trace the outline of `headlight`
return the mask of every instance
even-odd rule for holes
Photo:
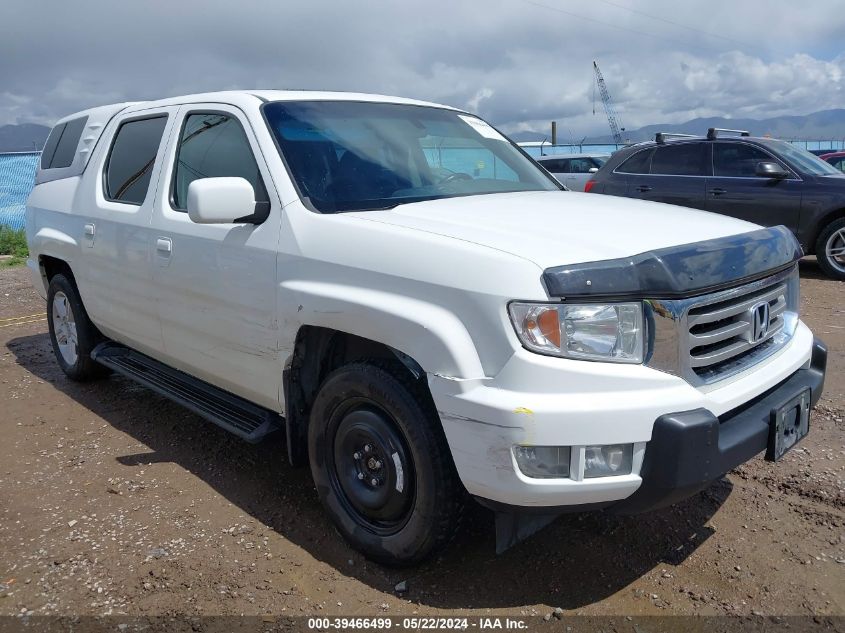
[[[595,360],[626,363],[642,363],[644,355],[643,311],[641,303],[593,304],[545,304],[512,302],[508,307],[510,318],[523,345],[534,352],[575,359]]]

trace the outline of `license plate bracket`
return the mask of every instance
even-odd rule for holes
[[[811,401],[811,390],[807,388],[783,404],[772,409],[770,415],[770,428],[768,444],[765,459],[771,461],[777,461],[788,451],[792,448],[808,433]]]

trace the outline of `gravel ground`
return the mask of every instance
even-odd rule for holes
[[[544,616],[560,608],[563,614],[844,615],[845,595],[845,284],[824,279],[813,260],[802,262],[803,318],[831,348],[826,393],[812,416],[810,436],[776,465],[756,458],[693,499],[672,508],[639,517],[616,517],[600,513],[570,514],[503,555],[495,556],[491,517],[479,508],[454,545],[437,560],[412,570],[396,571],[370,563],[344,546],[321,510],[307,470],[288,467],[281,438],[251,447],[170,402],[120,377],[82,386],[68,381],[56,366],[50,347],[42,301],[30,287],[25,268],[0,269],[0,430],[0,616],[25,613],[69,615],[127,614],[132,615],[402,615],[419,614]],[[405,580],[408,591],[398,595],[394,587]]]

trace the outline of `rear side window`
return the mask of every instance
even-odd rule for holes
[[[651,156],[654,150],[648,149],[636,153],[623,162],[616,170],[618,173],[635,174],[648,174]]]
[[[197,113],[188,115],[185,120],[177,152],[172,199],[174,208],[183,211],[187,208],[187,194],[190,183],[197,179],[213,177],[240,177],[245,179],[252,185],[255,192],[256,202],[269,204],[269,199],[260,174],[251,146],[239,121],[233,117],[219,113]]]
[[[109,200],[138,205],[142,204],[148,190],[155,161],[167,119],[166,115],[130,121],[121,124],[115,136],[106,165],[105,178],[105,193]]]
[[[53,169],[70,167],[76,155],[80,139],[86,125],[88,116],[78,118],[56,126],[49,135],[42,152],[41,163],[41,169]]]
[[[650,173],[656,175],[673,175],[702,176],[706,175],[705,164],[706,146],[702,143],[686,143],[675,145],[668,145],[656,148],[651,164]]]
[[[758,148],[744,143],[716,143],[713,148],[713,158],[714,176],[731,177],[756,177],[756,167],[759,162],[777,162],[769,154]]]

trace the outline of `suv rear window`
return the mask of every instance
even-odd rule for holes
[[[105,195],[109,200],[138,205],[143,204],[150,182],[153,168],[167,119],[166,114],[144,119],[133,120],[122,123],[115,136],[105,168]]]
[[[702,176],[706,175],[705,166],[706,147],[704,143],[683,143],[657,147],[651,162],[651,168],[650,173],[654,175],[673,175]]]
[[[85,116],[63,123],[54,127],[49,136],[42,151],[41,164],[42,169],[68,168],[73,163],[81,136],[89,117]]]
[[[648,149],[637,152],[622,163],[616,170],[618,173],[635,174],[648,174],[650,161],[654,149]]]

